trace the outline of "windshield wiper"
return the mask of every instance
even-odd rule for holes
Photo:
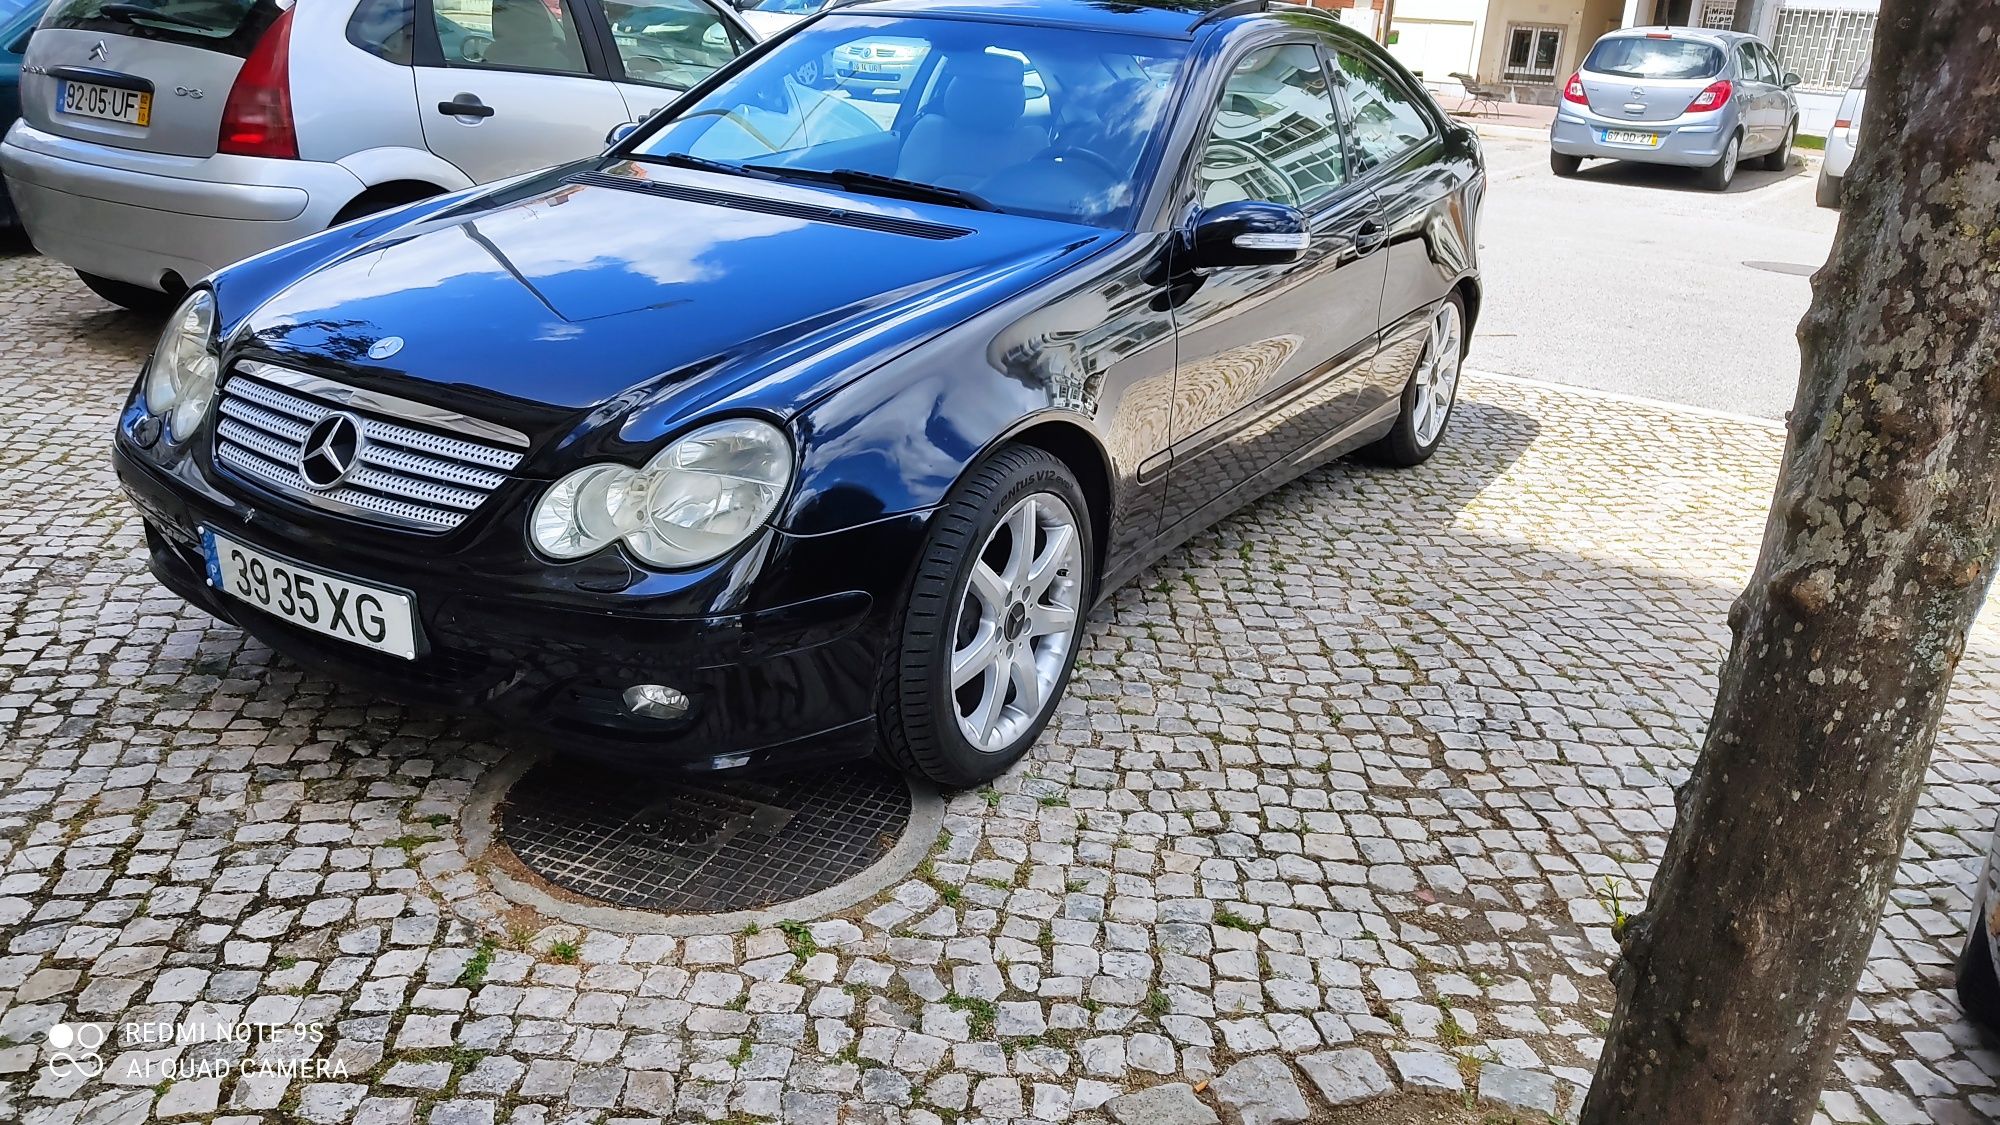
[[[123,22],[132,23],[140,19],[206,32],[215,30],[210,25],[196,20],[133,3],[110,3],[99,6],[98,14]]]
[[[676,152],[654,154],[631,154],[630,159],[710,172],[772,181],[777,177],[758,168]]]
[[[942,204],[980,211],[997,211],[993,204],[972,192],[853,169],[822,170],[763,164],[745,164],[744,170],[785,178],[830,184],[856,192]]]

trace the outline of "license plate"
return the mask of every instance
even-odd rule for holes
[[[245,545],[205,528],[202,535],[210,585],[228,595],[300,627],[359,646],[415,660],[415,619],[413,603],[408,595],[339,577]]]
[[[1657,147],[1661,139],[1659,134],[1647,132],[1616,130],[1608,130],[1603,133],[1603,140],[1608,143],[1628,144],[1649,147]]]
[[[120,122],[145,127],[149,125],[152,93],[62,79],[59,83],[58,108],[65,114]]]

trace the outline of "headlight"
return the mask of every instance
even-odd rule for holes
[[[783,432],[768,423],[745,418],[709,425],[674,442],[640,469],[610,464],[587,465],[557,482],[544,495],[532,516],[531,531],[536,548],[552,558],[569,559],[584,557],[620,540],[642,561],[666,569],[693,567],[716,558],[742,543],[769,520],[793,475],[791,447]]]
[[[184,441],[200,423],[213,397],[220,360],[215,344],[215,302],[210,290],[195,290],[172,315],[145,374],[144,395],[147,411],[165,421],[171,440]]]

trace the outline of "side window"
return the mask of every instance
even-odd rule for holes
[[[1744,79],[1761,82],[1766,80],[1761,63],[1748,43],[1739,44],[1737,51],[1739,68]]]
[[[1384,164],[1426,140],[1432,132],[1431,121],[1408,91],[1377,63],[1342,49],[1335,54],[1339,70],[1338,79],[1346,98],[1350,116],[1349,128],[1359,162],[1364,170]]]
[[[434,0],[433,9],[443,58],[446,66],[521,69],[572,74],[587,74],[579,27],[562,0]]]
[[[1756,53],[1761,61],[1768,78],[1772,83],[1782,85],[1784,78],[1784,69],[1768,46],[1759,43],[1754,45]]]
[[[1199,199],[1203,207],[1252,198],[1304,207],[1332,194],[1347,178],[1344,154],[1329,85],[1317,49],[1304,43],[1255,50],[1235,67],[1220,96],[1197,172]]]
[[[625,73],[632,80],[687,90],[732,60],[743,48],[727,21],[704,0],[643,0],[637,4],[615,0],[585,0],[602,5]]]
[[[347,39],[355,46],[389,62],[407,66],[413,61],[414,0],[362,0],[351,15],[347,30]]]

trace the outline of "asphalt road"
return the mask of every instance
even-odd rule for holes
[[[1726,194],[1703,191],[1685,170],[1590,161],[1574,179],[1559,180],[1550,172],[1545,141],[1513,133],[1484,137],[1491,183],[1480,236],[1487,297],[1468,363],[1473,368],[1778,419],[1792,406],[1800,366],[1795,330],[1810,301],[1810,276],[1828,257],[1838,216],[1813,204],[1817,163],[1795,158],[1786,173],[1744,169]]]

